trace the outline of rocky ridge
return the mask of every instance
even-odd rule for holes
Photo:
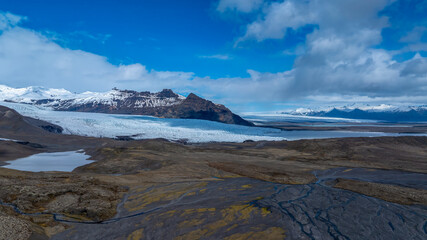
[[[220,122],[230,124],[235,124],[249,126],[254,126],[251,122],[245,120],[239,116],[233,113],[223,105],[217,104],[202,98],[192,93],[185,97],[175,93],[168,88],[156,93],[151,93],[147,91],[140,92],[129,90],[120,90],[116,88],[104,93],[86,92],[79,94],[74,94],[63,89],[49,89],[38,87],[32,87],[17,89],[0,85],[0,101],[23,103],[46,107],[59,111],[70,111],[137,115],[146,115],[163,118],[201,119]]]

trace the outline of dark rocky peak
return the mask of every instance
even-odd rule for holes
[[[116,88],[111,89],[120,93],[127,94],[135,95],[139,93],[136,91],[130,90],[126,90],[128,89],[123,90]]]
[[[158,97],[163,98],[169,98],[178,97],[178,95],[174,93],[171,89],[164,89],[160,92],[156,93],[152,93],[148,91],[142,91],[140,92],[132,90],[126,90],[128,89],[122,90],[115,88],[113,88],[113,90],[117,91],[122,94],[130,95],[132,97],[145,97],[156,94]]]
[[[157,93],[158,98],[159,97],[168,98],[178,97],[179,96],[170,89],[163,89],[161,92]]]
[[[15,110],[2,106],[0,106],[0,119],[16,120],[17,119],[22,118],[19,113],[18,114]]]
[[[193,93],[191,93],[187,96],[186,100],[206,100],[198,96]]]
[[[28,117],[23,116],[14,110],[4,106],[0,106],[0,132],[2,132],[3,136],[7,136],[7,132],[15,134],[18,133],[23,133],[28,134],[29,132],[33,133],[42,134],[47,134],[48,132],[53,133],[62,133],[63,129],[59,126],[51,123],[36,119]]]
[[[334,108],[328,112],[326,113],[330,114],[334,114],[343,112],[343,111],[336,108]]]
[[[151,92],[147,91],[141,91],[143,92],[139,92],[138,95],[139,96],[147,96],[151,95]]]
[[[195,107],[205,106],[206,107],[214,107],[215,105],[214,103],[210,101],[200,97],[192,93],[191,92],[183,102],[184,105],[191,105]]]

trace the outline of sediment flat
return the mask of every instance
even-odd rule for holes
[[[44,152],[73,151],[83,149],[95,162],[76,168],[71,173],[57,172],[27,172],[0,168],[0,221],[3,227],[13,225],[17,231],[0,231],[0,239],[233,239],[329,239],[396,238],[424,239],[427,235],[427,208],[425,200],[427,182],[427,137],[401,137],[351,138],[270,142],[220,143],[191,144],[172,142],[163,139],[128,141],[67,135],[49,132],[30,131],[35,126],[23,125],[27,131],[8,130],[0,125],[3,137],[20,141],[0,141],[0,162]]]

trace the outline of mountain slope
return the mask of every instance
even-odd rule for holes
[[[364,110],[356,109],[350,111],[346,111],[335,109],[327,112],[320,112],[314,113],[311,115],[316,116],[335,117],[342,118],[363,119],[378,120],[392,122],[399,122],[406,121],[410,122],[427,121],[427,111],[424,109],[413,109],[406,111],[368,111]]]
[[[51,123],[33,118],[23,116],[14,110],[0,105],[0,131],[2,134],[2,136],[8,136],[11,134],[31,134],[44,135],[54,133],[62,133],[63,129],[59,126]]]
[[[334,107],[330,108],[313,110],[314,109],[299,109],[295,111],[289,112],[289,114],[296,115],[323,117],[343,118],[354,119],[358,119],[377,120],[391,122],[420,122],[427,121],[427,107],[423,105],[421,106],[396,106],[383,104],[378,106],[362,105],[355,105],[340,107]]]
[[[79,94],[74,94],[63,89],[49,89],[38,87],[32,87],[16,89],[4,86],[0,86],[0,101],[4,101],[31,104],[51,108],[58,111],[68,111],[89,112],[119,114],[146,115],[165,118],[199,119],[249,126],[254,126],[251,122],[245,120],[233,113],[226,107],[199,97],[192,93],[187,97],[182,96],[169,89],[165,89],[159,93],[142,92],[114,89],[104,93],[87,92]]]

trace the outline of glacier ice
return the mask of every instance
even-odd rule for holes
[[[114,138],[118,136],[130,136],[136,139],[143,139],[164,138],[170,140],[185,140],[192,143],[211,142],[242,142],[246,140],[250,140],[259,141],[263,140],[274,141],[322,138],[355,137],[395,136],[399,134],[371,132],[326,131],[283,131],[278,129],[257,127],[249,127],[195,119],[169,119],[146,116],[76,112],[54,111],[47,108],[32,105],[6,102],[0,102],[0,104],[13,109],[23,115],[39,119],[53,123],[63,127],[65,134],[72,134],[85,136]]]

